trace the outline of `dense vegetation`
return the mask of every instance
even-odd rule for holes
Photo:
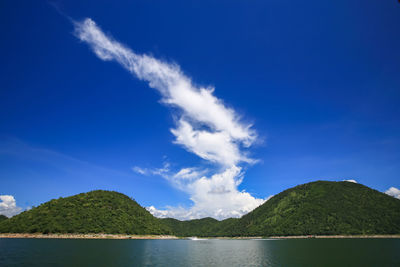
[[[5,220],[0,223],[0,232],[10,232],[33,233],[37,232],[46,233],[107,233],[130,234],[169,234],[170,230],[135,201],[123,194],[115,192],[98,190],[65,198],[54,199],[28,211],[22,213],[9,219]]]
[[[208,217],[207,218],[191,220],[187,221],[181,221],[176,219],[170,218],[161,219],[163,223],[169,227],[176,236],[190,236],[207,237],[226,236],[230,236],[234,235],[235,226],[238,219],[234,218],[224,219],[226,220],[221,221]]]
[[[0,215],[0,222],[5,221],[3,220],[9,219],[4,215]]]
[[[218,220],[208,217],[206,218],[199,219],[184,221],[180,221],[176,219],[170,218],[161,219],[163,223],[169,227],[175,235],[180,236],[209,236],[213,233],[212,229],[220,222]]]
[[[336,182],[318,181],[298,186],[286,190],[275,196],[256,209],[239,219],[231,218],[221,221],[209,218],[186,221],[180,221],[172,218],[162,219],[157,219],[132,199],[120,193],[107,191],[94,191],[77,195],[70,197],[53,200],[11,218],[0,218],[0,232],[84,233],[154,234],[173,234],[179,236],[261,236],[292,235],[347,235],[400,234],[400,200],[359,184],[348,182]]]
[[[400,234],[400,200],[359,184],[348,182],[339,182],[317,181],[292,188],[282,192],[251,212],[239,219],[230,219],[219,221],[210,218],[188,221],[180,221],[173,219],[163,219],[176,235],[183,236],[265,236],[288,235],[353,235],[376,234]]]

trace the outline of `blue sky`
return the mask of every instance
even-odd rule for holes
[[[57,1],[57,7],[75,21],[75,25],[46,1],[3,1],[0,5],[0,26],[3,37],[0,47],[3,52],[0,77],[0,195],[11,195],[22,209],[56,198],[96,189],[116,190],[134,198],[143,206],[154,206],[158,216],[166,214],[180,218],[188,218],[208,215],[220,218],[245,212],[270,196],[295,185],[321,179],[334,181],[352,179],[380,191],[385,191],[391,187],[399,188],[400,158],[400,50],[400,38],[398,31],[400,6],[397,1],[270,1],[152,1]],[[192,113],[187,107],[193,107],[202,98],[192,98],[182,104],[167,104],[165,99],[175,100],[158,88],[150,88],[148,80],[125,68],[114,60],[103,60],[92,50],[98,40],[86,40],[77,33],[87,17],[108,37],[112,37],[137,56],[147,55],[168,67],[179,65],[182,76],[188,78],[193,89],[216,88],[210,95],[219,101],[217,106],[233,112],[231,120],[216,112],[214,117],[223,118],[214,123],[198,115],[211,109],[203,104],[204,110]],[[189,147],[186,141],[178,142],[180,119],[186,121],[197,131],[228,134],[230,142],[213,144],[217,152],[228,146],[237,148],[238,160],[218,155],[213,160],[203,146]],[[177,180],[176,174],[185,169],[193,176],[188,180]],[[218,203],[217,209],[208,210],[209,200]],[[247,136],[235,135],[233,128],[243,130]],[[199,181],[210,182],[203,191]],[[223,204],[232,198],[235,205]],[[237,126],[225,126],[227,120]]]

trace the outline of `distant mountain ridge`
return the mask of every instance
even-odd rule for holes
[[[236,226],[239,219],[237,218],[230,218],[220,221],[210,217],[206,217],[206,218],[183,221],[171,218],[164,218],[160,220],[170,228],[174,235],[186,237],[191,236],[206,237],[229,236],[235,236],[240,235],[237,230],[234,232]]]
[[[170,218],[162,219],[155,218],[146,210],[130,198],[120,193],[100,190],[50,201],[30,210],[0,222],[0,232],[11,232],[74,233],[152,234],[173,234],[177,236],[197,236],[202,237],[231,236],[280,236],[303,235],[369,235],[400,234],[400,200],[360,184],[345,182],[316,181],[291,188],[276,195],[259,207],[240,218],[231,218],[221,221],[211,218],[207,218],[185,221]]]

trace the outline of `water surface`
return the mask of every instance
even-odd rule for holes
[[[400,239],[303,239],[281,240],[176,240],[92,240],[70,239],[0,239],[0,266],[231,266],[369,266],[400,266]]]

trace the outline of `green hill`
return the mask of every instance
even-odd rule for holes
[[[54,199],[28,211],[22,213],[9,219],[5,220],[0,223],[0,232],[19,233],[33,233],[37,232],[44,233],[102,233],[125,234],[169,234],[170,230],[135,201],[123,194],[115,192],[99,190],[80,194],[65,198]]]
[[[290,235],[355,235],[388,234],[400,234],[400,200],[360,184],[348,182],[338,182],[318,181],[297,186],[282,192],[251,212],[243,216],[238,222],[237,228],[239,232],[233,233],[238,235],[259,236]]]

